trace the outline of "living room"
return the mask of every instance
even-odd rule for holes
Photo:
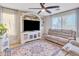
[[[79,26],[78,28],[79,22],[79,3],[0,3],[0,44],[1,42],[0,47],[0,55],[3,56],[79,56]]]

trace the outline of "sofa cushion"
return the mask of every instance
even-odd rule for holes
[[[65,45],[68,41],[68,39],[56,36],[49,35],[45,35],[45,37],[46,39],[59,44],[61,45]]]

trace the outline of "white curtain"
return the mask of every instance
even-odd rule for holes
[[[53,17],[52,20],[52,29],[61,29],[61,17]]]
[[[2,7],[0,7],[0,23],[2,23]]]
[[[15,35],[16,34],[15,27],[16,29],[15,24],[15,14],[10,12],[7,12],[3,10],[2,16],[3,20],[3,24],[7,24],[6,25],[8,29],[7,33],[10,35]],[[10,10],[9,9],[9,11],[10,11]]]
[[[1,7],[0,8],[0,14],[1,18],[0,16],[0,22],[4,24],[6,24],[8,30],[7,33],[9,37],[10,43],[11,44],[13,44],[21,40],[19,40],[20,38],[20,17],[22,13],[22,12],[14,10]]]

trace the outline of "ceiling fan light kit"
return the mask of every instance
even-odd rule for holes
[[[46,10],[44,9],[40,10],[43,12]]]

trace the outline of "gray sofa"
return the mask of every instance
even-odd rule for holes
[[[44,38],[48,40],[56,43],[61,45],[65,45],[67,43],[71,40],[75,40],[76,36],[76,32],[71,30],[58,29],[49,29],[48,32],[48,34],[46,34],[45,33]]]

